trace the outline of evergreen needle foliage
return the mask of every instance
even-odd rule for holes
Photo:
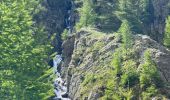
[[[0,61],[0,99],[3,100],[40,100],[54,94],[50,92],[52,88],[52,85],[49,79],[47,80],[38,80],[38,78],[42,76],[48,68],[48,65],[46,61],[48,57],[48,52],[50,52],[51,48],[50,44],[47,39],[47,35],[41,35],[45,33],[43,29],[44,28],[33,26],[33,22],[31,13],[34,12],[34,9],[38,1],[32,0],[27,1],[23,0],[1,0],[0,3],[0,56],[1,60]]]
[[[80,11],[80,19],[76,26],[77,30],[78,30],[83,27],[93,26],[95,21],[96,15],[94,11],[93,4],[92,6],[92,1],[90,0],[84,0],[83,5],[82,9],[81,7],[80,9],[79,13]]]
[[[166,21],[165,35],[164,38],[164,45],[170,48],[170,16],[169,16]]]

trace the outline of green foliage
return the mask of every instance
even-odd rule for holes
[[[134,90],[130,89],[119,88],[120,94],[121,94],[123,99],[126,100],[132,100],[133,96],[133,91]]]
[[[128,21],[130,26],[131,26],[131,29],[133,33],[144,34],[146,34],[154,37],[156,36],[152,35],[156,33],[151,33],[150,29],[149,29],[153,23],[155,15],[154,14],[154,8],[152,2],[152,0],[120,0],[119,2],[119,6],[116,13],[120,20],[121,18],[121,21],[126,20]]]
[[[100,1],[92,0],[80,0],[82,1],[75,0],[82,3],[83,3],[83,5],[80,9],[79,14],[80,12],[80,20],[78,24],[77,25],[77,29],[79,29],[82,27],[90,26],[94,26],[100,30],[106,32],[114,32],[118,30],[121,24],[124,20],[127,20],[133,34],[146,34],[154,37],[155,39],[155,33],[150,33],[152,32],[150,28],[153,23],[155,17],[154,13],[154,9],[152,0],[98,0]]]
[[[67,39],[68,35],[68,30],[66,28],[63,33],[62,32],[61,37],[63,41]]]
[[[91,82],[94,82],[96,80],[96,76],[94,74],[88,73],[85,77],[85,79],[82,84],[85,86],[86,85]]]
[[[116,90],[117,82],[117,78],[112,76],[116,75],[113,73],[113,69],[112,71],[111,69],[108,75],[113,78],[111,78],[111,79],[106,81],[104,84],[106,84],[107,89],[105,91],[105,96],[102,98],[106,100],[107,98],[107,100],[111,100],[114,94],[116,95],[116,93],[112,91],[115,91]]]
[[[104,45],[105,44],[101,41],[96,41],[93,45],[91,49],[91,51],[97,51],[101,49]]]
[[[98,1],[94,1],[94,6],[95,12],[97,15],[96,21],[95,22],[95,26],[102,31],[107,32],[116,32],[119,28],[121,24],[121,22],[116,15],[115,12],[118,8],[118,4],[119,0],[100,0]]]
[[[132,40],[133,42],[132,37],[132,33],[131,28],[128,22],[129,21],[124,20],[119,30],[120,34],[121,33],[123,44],[123,48],[127,49],[132,47]]]
[[[147,100],[151,98],[149,97],[157,96],[155,95],[159,92],[158,91],[155,86],[151,86],[147,88],[146,91],[145,90],[142,94],[142,98],[143,100]]]
[[[122,50],[118,49],[117,48],[117,52],[116,50],[113,56],[114,56],[114,57],[111,63],[112,63],[112,67],[113,65],[115,69],[115,73],[118,74],[116,75],[121,74],[121,54],[118,52]]]
[[[144,63],[139,67],[140,69],[140,82],[141,88],[142,88],[146,89],[145,88],[150,86],[154,84],[155,85],[158,87],[160,87],[161,83],[162,85],[159,74],[157,70],[156,65],[151,58],[150,52],[149,51],[145,51],[144,58]]]
[[[112,87],[112,89],[109,88],[106,93],[105,99],[106,97],[111,99],[116,98],[123,99],[127,99],[129,100],[137,98],[142,98],[145,100],[147,100],[152,97],[158,94],[157,89],[163,86],[163,84],[160,78],[160,76],[156,67],[156,65],[152,59],[151,60],[151,55],[149,50],[147,50],[144,54],[144,63],[139,66],[138,67],[137,62],[133,56],[135,51],[129,48],[124,51],[125,47],[121,47],[116,50],[115,50],[112,63],[112,66],[114,66],[114,70],[112,72],[115,78],[115,82],[109,85],[106,86],[108,87]],[[119,53],[123,51],[125,53]],[[140,93],[136,93],[137,90]]]
[[[88,26],[93,27],[94,27],[102,31],[110,33],[110,32],[114,32],[118,30],[121,24],[121,22],[117,17],[115,14],[115,10],[116,12],[118,5],[118,1],[120,0],[74,0],[75,4],[79,6],[77,7],[80,7],[79,11],[80,19],[76,26],[77,29],[81,29],[79,28]],[[87,25],[84,23],[88,22]]]
[[[164,45],[170,48],[170,16],[169,16],[166,21],[166,25],[164,37]]]
[[[90,0],[84,0],[83,5],[82,9],[81,7],[80,9],[79,13],[80,11],[80,19],[78,23],[76,25],[77,30],[78,30],[83,27],[93,26],[96,18],[96,15],[94,11],[92,1]]]
[[[117,13],[117,14],[122,21],[125,20],[127,20],[130,24],[132,28],[132,31],[135,32],[140,33],[141,31],[140,27],[141,25],[139,18],[140,18],[140,14],[142,11],[141,12],[142,8],[142,3],[141,5],[142,0],[120,0],[119,3],[119,9]]]
[[[139,81],[139,75],[136,70],[137,69],[136,62],[131,60],[129,60],[124,62],[123,61],[122,71],[123,75],[121,77],[121,85],[124,87],[132,87],[138,83]]]
[[[33,25],[32,16],[34,15],[31,15],[34,10],[34,9],[39,1],[31,0],[27,1],[23,0],[1,0],[0,3],[0,42],[1,42],[0,47],[0,59],[1,57],[0,64],[0,73],[4,73],[0,75],[0,98],[3,100],[39,100],[43,98],[48,95],[48,96],[54,95],[53,94],[48,94],[48,91],[52,89],[51,82],[47,77],[46,80],[38,80],[39,77],[44,74],[45,71],[48,70],[48,65],[46,61],[48,57],[48,52],[50,52],[51,48],[47,35],[45,35],[44,29],[40,26],[35,26]]]

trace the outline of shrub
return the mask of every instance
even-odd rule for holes
[[[129,61],[125,61],[123,64],[122,69],[122,73],[123,73],[121,77],[121,85],[123,85],[123,87],[131,87],[138,83],[139,81],[139,74],[137,72],[137,67],[135,62],[131,60],[127,60]]]
[[[63,41],[67,39],[68,35],[68,30],[66,28],[63,33],[62,32],[61,37]]]

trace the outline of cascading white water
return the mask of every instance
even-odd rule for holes
[[[68,9],[67,10],[67,15],[66,13],[67,17],[65,18],[65,22],[66,26],[65,29],[69,32],[67,34],[71,35],[70,34],[72,33],[74,24],[75,23],[74,20],[75,22],[74,18],[75,14],[74,16],[74,11],[75,7],[74,6],[74,2],[71,0],[70,0]]]
[[[63,79],[61,77],[60,73],[57,69],[58,65],[60,64],[62,60],[62,56],[60,55],[56,55],[53,60],[53,65],[54,73],[56,76],[56,78],[54,82],[54,89],[55,87],[54,91],[56,96],[54,99],[55,100],[72,100],[68,98],[67,93],[67,83],[63,81]],[[73,22],[73,18],[72,13],[73,8],[72,8],[74,4],[75,3],[71,0],[70,1],[69,8],[67,10],[67,18],[66,16],[65,21],[66,27],[64,27],[68,30],[68,34],[71,34],[73,29],[73,24],[72,26]]]
[[[61,63],[62,59],[61,55],[56,55],[53,59],[53,65],[54,73],[56,76],[56,78],[54,82],[54,90],[56,97],[55,96],[54,100],[71,100],[68,98],[64,98],[63,96],[67,94],[67,89],[66,84],[62,79],[60,73],[57,69],[58,65]]]

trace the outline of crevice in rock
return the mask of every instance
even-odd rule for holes
[[[37,24],[45,26],[45,31],[49,34],[47,34],[49,38],[56,34],[56,36],[52,43],[52,44],[54,47],[53,52],[57,52],[59,54],[63,53],[62,52],[62,42],[63,42],[61,38],[61,34],[63,33],[64,29],[69,29],[67,30],[72,31],[74,24],[72,24],[74,20],[74,18],[72,16],[73,12],[72,8],[73,2],[70,0],[43,0],[41,3],[42,9],[44,10],[40,10],[40,12],[34,16],[34,19],[36,23]]]

